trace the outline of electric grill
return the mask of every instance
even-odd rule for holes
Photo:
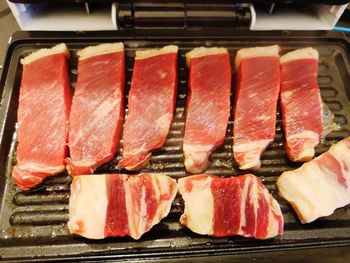
[[[310,224],[302,225],[291,207],[278,196],[275,183],[279,175],[284,171],[297,168],[300,164],[290,162],[284,151],[283,144],[284,140],[279,109],[277,114],[276,139],[262,156],[262,168],[253,173],[258,176],[280,204],[285,219],[285,230],[284,235],[264,241],[241,237],[215,238],[198,235],[181,226],[178,221],[183,210],[183,201],[179,196],[175,199],[170,214],[138,241],[125,237],[108,238],[103,240],[90,240],[69,234],[67,227],[70,177],[67,173],[48,178],[43,184],[28,191],[22,191],[12,183],[11,172],[16,160],[16,125],[19,91],[22,69],[20,59],[38,49],[65,42],[71,51],[70,65],[70,76],[73,93],[77,76],[77,51],[85,46],[103,43],[123,41],[125,46],[126,63],[125,111],[127,115],[127,95],[129,91],[136,49],[151,48],[172,44],[179,45],[178,72],[178,95],[175,114],[166,143],[160,150],[154,152],[149,165],[139,172],[150,172],[163,173],[177,179],[186,175],[183,162],[182,145],[186,106],[188,70],[186,68],[185,53],[198,46],[223,46],[229,50],[232,64],[237,50],[246,47],[279,44],[282,48],[282,53],[302,47],[311,46],[320,52],[318,81],[323,100],[335,115],[335,121],[341,125],[341,130],[332,132],[316,149],[316,155],[323,153],[334,143],[350,135],[350,38],[343,34],[323,31],[301,32],[280,31],[252,32],[242,28],[197,25],[180,28],[136,28],[132,25],[135,21],[130,26],[114,32],[18,32],[14,34],[9,44],[0,81],[0,86],[2,95],[0,109],[0,200],[0,257],[5,260],[29,261],[34,259],[39,261],[60,260],[105,260],[126,259],[130,260],[153,259],[170,261],[207,260],[231,260],[250,261],[256,258],[266,260],[281,260],[285,255],[290,260],[302,258],[302,251],[312,251],[307,255],[330,256],[339,260],[341,256],[350,256],[350,206],[338,209],[333,215],[318,220]],[[248,173],[239,169],[232,156],[232,131],[234,121],[231,114],[224,145],[214,152],[211,158],[211,164],[206,173],[227,177]],[[96,173],[127,172],[115,166],[121,158],[120,149],[114,159],[96,170]],[[233,106],[235,89],[233,84],[231,102]]]

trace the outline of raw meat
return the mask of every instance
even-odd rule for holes
[[[128,106],[129,112],[125,123],[123,135],[123,158],[118,165],[128,170],[138,170],[146,166],[151,156],[151,151],[162,147],[165,141],[169,131],[172,119],[176,101],[177,87],[177,55],[178,47],[172,45],[157,49],[145,50],[136,52],[136,56],[130,92],[129,91]]]
[[[193,50],[186,54],[187,62],[190,70],[189,75],[189,91],[187,103],[187,110],[183,148],[186,170],[191,173],[199,173],[205,170],[209,164],[209,158],[213,151],[223,144],[226,132],[230,111],[231,75],[230,57],[226,48],[207,48],[201,47]]]
[[[234,157],[240,169],[247,169],[256,170],[260,168],[261,164],[260,157],[267,147],[274,139],[275,135],[276,115],[276,111],[279,92],[280,79],[279,46],[258,47],[239,50],[236,56],[235,64],[237,72],[237,82],[234,112],[234,120],[233,149]]]
[[[280,95],[282,111],[282,120],[286,141],[285,148],[290,160],[302,162],[311,160],[315,153],[314,148],[318,145],[320,137],[323,133],[322,106],[320,91],[317,83],[318,61],[318,54],[317,50],[310,48],[305,48],[290,52],[281,57],[281,95]]]
[[[71,175],[90,174],[98,167],[104,163],[110,161],[114,156],[118,146],[122,125],[124,107],[123,100],[125,72],[124,53],[124,48],[122,43],[115,43],[88,47],[78,52],[79,59],[78,68],[78,78],[74,95],[70,117],[69,141],[70,157],[66,159],[67,169]]]
[[[180,217],[180,222],[190,228],[193,232],[204,235],[211,235],[217,237],[240,235],[247,237],[253,237],[259,239],[265,239],[283,234],[283,217],[279,205],[257,177],[250,174],[229,178],[221,178],[210,175],[202,174],[179,179],[178,183],[179,191],[185,202],[184,214]]]
[[[23,69],[22,80],[20,90],[18,114],[18,134],[17,163],[12,172],[12,176],[15,183],[23,189],[29,189],[39,184],[47,177],[63,172],[65,168],[64,160],[67,154],[68,119],[70,107],[70,87],[68,74],[67,59],[69,56],[69,52],[65,44],[60,44],[48,49],[41,49],[22,59]]]
[[[69,202],[69,218],[68,227],[71,233],[77,234],[92,239],[101,239],[112,236],[130,236],[135,239],[139,239],[144,233],[148,231],[163,218],[166,217],[170,210],[171,204],[174,199],[177,192],[177,185],[175,180],[167,176],[158,174],[144,174],[137,176],[122,174],[105,174],[99,175],[90,175],[74,176],[71,188],[71,194]]]
[[[335,209],[342,207],[350,203],[350,173],[349,169],[350,165],[350,137],[348,137],[332,146],[327,152],[312,160],[304,164],[296,170],[284,172],[277,181],[277,186],[281,196],[287,200],[293,207],[302,223],[309,223],[320,217],[331,215]]]

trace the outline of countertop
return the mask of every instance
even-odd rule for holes
[[[7,47],[7,44],[10,38],[14,32],[20,30],[20,28],[11,12],[11,11],[8,6],[6,1],[2,0],[1,2],[0,0],[0,65],[2,65],[5,55]]]

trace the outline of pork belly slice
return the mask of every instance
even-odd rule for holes
[[[259,47],[242,49],[237,52],[235,63],[237,74],[236,89],[234,111],[234,118],[233,149],[234,157],[240,169],[247,170],[245,169],[258,170],[261,165],[260,158],[262,154],[275,137],[276,115],[277,104],[280,87],[279,46],[273,46]]]
[[[171,45],[158,49],[153,49],[140,51],[136,51],[136,55],[131,85],[128,100],[128,115],[124,126],[123,139],[123,158],[118,165],[128,170],[139,170],[146,166],[151,156],[151,151],[162,147],[165,141],[169,131],[176,103],[177,87],[177,56],[178,46]]]
[[[124,110],[123,100],[125,73],[124,48],[122,43],[114,43],[87,47],[78,52],[78,78],[74,95],[70,117],[69,141],[70,157],[66,159],[67,169],[71,175],[90,174],[98,167],[111,160],[114,156],[118,147],[122,125]]]
[[[283,217],[279,205],[257,177],[251,174],[228,178],[222,178],[211,175],[201,174],[182,178],[178,180],[179,191],[185,202],[184,214],[180,217],[180,222],[196,233],[204,235],[210,235],[215,237],[219,237],[239,235],[247,237],[253,237],[257,239],[266,239],[283,234]]]
[[[71,185],[71,194],[69,202],[69,218],[68,227],[70,232],[91,239],[101,239],[114,236],[130,236],[135,239],[139,239],[144,233],[148,231],[163,218],[167,216],[170,210],[171,204],[174,199],[177,192],[177,185],[175,180],[167,176],[159,174],[143,174],[136,176],[121,174],[98,174],[94,175],[87,175],[75,176]]]
[[[295,170],[282,173],[277,182],[279,194],[289,202],[296,212],[299,218],[302,223],[309,223],[321,217],[331,215],[335,209],[342,207],[350,203],[350,173],[349,169],[350,165],[350,137],[348,137],[334,145],[326,152],[311,161],[305,163],[299,168]]]
[[[282,111],[282,122],[286,139],[285,148],[290,160],[298,162],[302,162],[311,160],[315,153],[314,149],[319,143],[319,139],[323,132],[323,114],[321,96],[317,81],[318,63],[318,51],[312,48],[303,48],[288,53],[281,57],[281,90],[280,99]]]
[[[230,57],[226,48],[209,48],[199,47],[187,53],[186,57],[189,68],[189,88],[187,103],[185,128],[183,149],[185,166],[187,171],[194,174],[202,172],[209,166],[209,158],[213,151],[223,144],[226,132],[230,111],[231,75]]]
[[[65,165],[64,160],[67,154],[68,119],[70,107],[70,88],[67,63],[69,52],[65,44],[60,44],[48,49],[41,49],[29,55],[21,60],[23,67],[22,79],[20,89],[19,103],[17,120],[18,122],[18,134],[17,163],[14,167],[12,173],[12,178],[17,185],[24,189],[29,189],[41,183],[46,177],[58,174],[65,170]]]

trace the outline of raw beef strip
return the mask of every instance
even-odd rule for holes
[[[79,59],[78,66],[78,78],[74,95],[70,117],[69,141],[70,157],[66,159],[67,169],[72,175],[91,174],[98,167],[104,163],[110,161],[114,156],[118,146],[122,125],[124,107],[123,103],[124,81],[125,77],[124,48],[122,43],[115,43],[88,47],[78,52]]]
[[[190,228],[193,232],[204,235],[211,235],[217,237],[240,235],[247,237],[253,237],[259,239],[265,239],[283,234],[283,217],[279,205],[257,177],[251,174],[247,174],[242,176],[227,178],[222,178],[210,175],[202,174],[179,179],[178,183],[179,191],[185,202],[184,214],[180,217],[180,222]]]
[[[169,131],[172,119],[176,101],[177,87],[177,55],[178,47],[171,45],[159,49],[155,49],[140,51],[136,51],[136,56],[131,86],[128,99],[128,106],[129,112],[124,126],[123,139],[123,158],[118,165],[128,170],[138,170],[146,166],[151,156],[151,151],[162,147],[165,141]]]
[[[187,103],[187,109],[183,150],[186,170],[191,173],[200,173],[208,167],[210,154],[223,144],[226,132],[230,111],[231,75],[230,57],[226,48],[209,48],[199,47],[186,54],[187,61],[189,68],[189,91]]]
[[[317,82],[318,60],[318,54],[317,50],[310,48],[305,48],[290,52],[281,57],[281,93],[280,97],[281,101],[283,126],[286,139],[286,143],[285,148],[290,160],[303,162],[311,160],[315,153],[314,148],[319,144],[319,139],[323,132],[322,107],[320,92]]]
[[[350,165],[350,137],[348,137],[332,146],[327,152],[312,160],[304,164],[296,170],[284,172],[278,179],[277,184],[280,194],[284,198],[292,205],[302,223],[308,223],[313,221],[320,217],[331,215],[335,209],[342,207],[350,203],[350,173],[349,169]]]
[[[279,92],[280,75],[279,54],[279,46],[275,46],[248,48],[239,50],[236,56],[235,64],[237,72],[237,82],[234,112],[234,128],[233,141],[234,139],[233,149],[234,157],[240,169],[247,169],[256,170],[260,168],[261,164],[260,157],[269,144],[274,140],[275,135],[276,115],[276,111]]]
[[[75,176],[71,185],[71,194],[69,202],[69,218],[68,227],[71,233],[77,234],[92,239],[100,239],[112,236],[130,236],[135,239],[139,239],[144,233],[148,231],[163,218],[167,216],[170,210],[171,204],[174,199],[177,192],[177,185],[175,180],[167,176],[158,174],[144,174],[137,176],[122,174],[105,174],[99,175],[89,175]]]
[[[67,153],[68,119],[70,107],[70,87],[68,74],[67,59],[69,56],[69,52],[65,44],[60,44],[48,49],[41,49],[22,59],[23,69],[22,80],[20,90],[18,114],[18,133],[17,164],[13,169],[12,176],[15,183],[24,189],[29,189],[39,184],[47,177],[63,172],[65,168],[64,160]]]

